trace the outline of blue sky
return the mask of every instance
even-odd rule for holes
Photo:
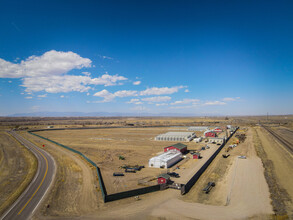
[[[0,115],[5,116],[10,114],[48,111],[55,112],[111,112],[138,113],[173,113],[203,115],[243,115],[276,114],[293,114],[293,5],[292,1],[102,1],[49,1],[39,1],[0,1]]]

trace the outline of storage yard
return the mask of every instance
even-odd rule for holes
[[[121,128],[70,130],[57,130],[36,132],[37,134],[73,148],[83,153],[100,167],[101,171],[106,187],[108,193],[115,193],[157,184],[157,176],[166,172],[166,169],[154,168],[155,167],[161,167],[174,169],[173,164],[178,162],[186,171],[193,164],[200,163],[196,160],[193,160],[193,155],[189,154],[181,161],[182,154],[170,152],[168,156],[159,156],[172,147],[179,143],[176,141],[155,141],[155,137],[167,131],[169,127],[162,127],[160,128]],[[196,143],[195,141],[184,144],[179,144],[185,153],[187,146],[189,151],[199,151],[202,147],[207,146],[205,142]],[[180,131],[180,135],[195,136],[193,132],[184,132]],[[209,154],[203,153],[201,163],[207,159]],[[193,169],[188,175],[183,175],[183,171],[181,171],[183,176],[182,180],[189,177],[194,171]],[[116,176],[112,173],[123,172],[125,176]],[[174,158],[166,163],[162,161],[169,157]],[[135,170],[133,166],[144,166],[139,170]],[[150,163],[151,158],[157,158],[152,160],[157,162]],[[130,168],[127,173],[125,173],[126,168]],[[203,131],[197,134],[203,135]],[[174,130],[173,135],[177,133]],[[224,132],[219,135],[225,135]],[[210,152],[214,151],[213,147]],[[189,173],[189,171],[184,172]]]
[[[168,131],[177,132],[188,132],[188,126],[150,127],[133,127],[125,128],[110,128],[67,130],[57,130],[34,132],[38,134],[80,151],[90,158],[101,168],[108,194],[168,183],[170,189],[150,193],[107,203],[103,203],[100,189],[94,168],[78,155],[63,148],[22,131],[22,135],[32,140],[41,148],[45,143],[45,148],[54,156],[58,165],[57,180],[50,195],[46,201],[36,213],[37,219],[57,218],[83,218],[87,219],[106,218],[116,219],[123,214],[131,219],[136,219],[143,215],[149,218],[204,219],[271,219],[274,213],[282,218],[288,216],[292,216],[292,204],[290,200],[292,196],[292,183],[290,173],[292,165],[292,156],[287,153],[288,149],[275,142],[274,137],[260,127],[242,126],[229,141],[187,194],[182,197],[179,188],[189,180],[194,174],[198,172],[205,162],[219,147],[224,137],[230,134],[230,131],[216,132],[217,137],[204,137],[204,129],[192,131],[197,135],[189,142],[165,141],[156,141],[155,137]],[[157,168],[149,167],[150,159],[163,154],[176,151],[182,154],[182,158],[169,168]],[[275,126],[270,126],[272,130],[290,141],[292,131],[290,123],[287,127]],[[209,124],[208,128],[211,132],[217,127],[223,130],[223,125],[213,126]],[[259,136],[262,145],[255,141],[255,133]],[[65,162],[65,152],[68,157]],[[257,149],[257,156],[253,149]]]

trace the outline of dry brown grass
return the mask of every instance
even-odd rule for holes
[[[34,155],[11,136],[4,132],[5,131],[0,131],[0,149],[1,155],[0,170],[0,215],[17,199],[26,188],[29,184],[33,178],[37,169],[37,161]]]
[[[35,216],[35,219],[41,219],[45,216],[66,218],[75,217],[91,213],[98,209],[98,207],[102,205],[102,200],[96,191],[95,185],[96,183],[94,170],[91,170],[83,160],[69,151],[36,137],[25,132],[21,134],[36,145],[40,147],[45,144],[44,150],[48,151],[54,158],[57,165],[56,175],[55,180],[48,196],[41,205]]]
[[[266,180],[268,184],[271,195],[273,209],[279,219],[284,219],[288,218],[287,213],[288,215],[287,209],[288,211],[288,203],[291,204],[291,200],[290,197],[287,192],[281,185],[278,181],[278,178],[276,174],[275,165],[274,163],[278,161],[273,161],[269,159],[267,154],[256,130],[254,130],[253,137],[254,144],[257,154],[261,159],[264,167],[265,168],[264,173]]]
[[[173,131],[174,128],[166,127],[160,127],[158,128],[121,128],[99,129],[73,130],[43,131],[36,134],[38,134],[82,152],[100,167],[106,186],[108,193],[113,193],[141,187],[144,187],[138,184],[139,180],[148,177],[155,177],[166,170],[155,169],[148,167],[148,160],[152,157],[163,151],[163,148],[178,142],[154,141],[154,137],[162,133]],[[128,173],[122,178],[113,177],[113,172],[124,172],[124,170],[120,167],[124,165],[143,165],[146,167],[135,174]],[[188,146],[188,149],[199,149],[204,143],[200,144],[193,142],[183,143]],[[125,156],[125,160],[119,160],[119,155]],[[203,133],[198,131],[198,135]]]

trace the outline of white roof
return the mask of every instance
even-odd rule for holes
[[[177,156],[182,155],[179,151],[175,150],[172,150],[168,151],[160,155],[154,157],[149,160],[155,159],[156,160],[160,160],[165,162],[170,160],[171,159],[175,157],[179,157]]]
[[[225,138],[217,137],[209,137],[210,140],[218,140],[223,139]]]
[[[182,138],[194,135],[194,132],[166,132],[168,133],[158,135],[157,137],[184,137]]]

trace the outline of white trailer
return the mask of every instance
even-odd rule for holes
[[[194,138],[193,141],[197,143],[201,142],[202,141],[202,137],[197,137],[199,138]]]

